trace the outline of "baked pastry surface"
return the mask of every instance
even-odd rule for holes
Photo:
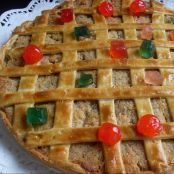
[[[161,4],[154,1],[145,0],[148,9],[144,15],[138,17],[130,16],[126,11],[133,0],[112,0],[114,8],[114,16],[107,18],[98,13],[96,8],[102,0],[77,0],[73,2],[67,2],[62,5],[50,10],[45,11],[32,22],[26,22],[16,29],[6,45],[3,46],[0,51],[0,106],[1,110],[0,114],[7,126],[15,136],[19,143],[30,152],[45,162],[50,166],[61,170],[66,173],[98,173],[102,174],[133,173],[155,173],[168,171],[173,169],[174,163],[174,91],[173,87],[174,83],[174,53],[174,42],[169,39],[169,32],[174,29],[174,24],[170,24],[170,18],[174,16],[174,12],[167,9]],[[159,135],[151,139],[147,139],[137,134],[134,127],[139,117],[147,113],[156,114],[163,124],[164,128],[163,132]],[[107,146],[99,142],[96,137],[98,127],[105,122],[111,122],[120,126],[122,133],[122,140],[117,144],[113,146]],[[156,56],[152,59],[142,59],[138,54],[141,43],[140,33],[144,26],[150,26],[153,31],[153,38],[156,48]],[[48,121],[44,126],[28,127],[25,120],[27,109],[33,106],[47,108],[49,117]],[[28,44],[34,44],[38,46],[44,54],[44,58],[37,64],[33,65],[25,65],[21,57],[24,49]],[[111,59],[108,54],[108,49],[112,39],[117,40],[123,39],[128,51],[128,59],[123,61]],[[164,78],[163,86],[155,86],[147,85],[144,80],[145,72],[150,70],[158,70]],[[62,8],[73,7],[74,14],[74,18],[72,22],[59,25],[55,22]],[[76,88],[76,81],[82,72],[92,74],[94,80],[93,84],[85,88]],[[91,31],[91,37],[77,41],[73,35],[74,27],[86,25]]]

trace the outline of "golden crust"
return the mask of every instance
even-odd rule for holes
[[[8,106],[11,105],[16,104],[29,103],[33,102],[36,103],[61,100],[87,100],[108,99],[122,99],[141,98],[145,98],[149,97],[154,98],[164,97],[168,97],[170,98],[174,96],[173,86],[161,86],[163,87],[157,86],[152,87],[148,86],[141,86],[141,88],[137,86],[133,86],[135,87],[129,87],[107,88],[100,88],[102,89],[94,88],[85,88],[63,89],[54,89],[45,91],[33,92],[17,92],[4,94],[0,94],[0,107]]]
[[[174,41],[166,41],[164,34],[164,30],[174,30],[174,24],[164,24],[164,15],[168,14],[174,15],[173,11],[167,9],[159,3],[152,1],[152,8],[147,9],[146,14],[152,14],[152,23],[147,25],[153,29],[153,31],[158,59],[143,60],[133,54],[132,50],[140,45],[142,41],[137,39],[136,30],[143,29],[147,24],[143,23],[139,24],[134,22],[133,17],[128,15],[127,10],[132,0],[122,0],[122,10],[117,12],[114,8],[114,16],[123,16],[123,23],[119,24],[106,24],[104,17],[98,14],[96,10],[97,5],[102,0],[94,0],[92,8],[74,8],[74,13],[92,14],[96,25],[88,24],[89,29],[96,31],[97,39],[77,42],[68,34],[73,32],[74,27],[79,25],[73,22],[60,26],[48,26],[47,23],[50,14],[54,14],[60,11],[63,7],[73,6],[72,2],[66,3],[61,6],[51,10],[44,11],[42,16],[38,16],[34,22],[26,22],[16,29],[12,38],[0,49],[0,76],[9,77],[21,77],[18,91],[13,93],[0,93],[0,106],[3,110],[4,106],[14,105],[15,111],[13,124],[11,123],[5,112],[0,111],[0,115],[7,127],[15,136],[18,142],[28,151],[52,167],[60,169],[65,173],[85,173],[86,171],[80,166],[69,161],[68,159],[70,144],[75,143],[90,142],[94,142],[98,141],[96,136],[98,127],[82,128],[71,128],[73,100],[84,100],[88,99],[93,100],[99,99],[99,104],[101,123],[106,122],[110,122],[118,124],[114,113],[114,99],[134,99],[136,104],[138,115],[142,115],[146,113],[153,113],[150,102],[150,98],[155,97],[166,97],[168,102],[172,117],[174,118],[174,90],[170,83],[166,82],[165,86],[152,87],[143,85],[137,78],[144,79],[144,69],[150,69],[159,68],[163,76],[167,76],[166,74],[174,73],[174,62],[171,58],[169,50],[174,48]],[[167,162],[162,145],[161,140],[174,138],[174,125],[172,121],[171,123],[163,123],[164,128],[161,134],[152,139],[146,139],[137,134],[135,129],[135,125],[120,125],[122,132],[122,140],[143,140],[145,145],[145,150],[151,171],[143,171],[140,173],[146,173],[163,172],[171,169]],[[21,67],[15,67],[9,68],[4,66],[5,54],[9,52],[13,55],[22,53],[24,48],[11,48],[19,35],[32,35],[31,43],[38,45],[45,54],[63,52],[63,60],[60,64],[42,65],[36,65]],[[56,101],[56,108],[54,124],[52,129],[36,132],[31,128],[26,128],[21,121],[24,117],[26,110],[29,106],[33,106],[37,102],[48,102],[51,101]],[[129,57],[128,61],[121,61],[111,60],[99,49],[108,49],[111,39],[105,40],[107,36],[107,30],[118,29],[124,30],[125,36],[125,44],[128,49]],[[125,169],[120,146],[120,142],[111,148],[103,145],[105,160],[105,172],[109,174],[116,173],[125,173]],[[98,69],[98,88],[88,88],[80,89],[74,88],[75,84],[75,70],[84,70],[87,69]],[[56,74],[60,73],[59,89],[55,89],[35,92],[35,88],[38,75],[43,75]],[[132,87],[112,88],[112,69],[130,69],[131,73]],[[97,60],[79,61],[76,60],[77,51],[91,49],[97,49]],[[46,32],[64,32],[64,43],[60,44],[45,44]],[[51,146],[49,154],[45,155],[34,148],[40,146]],[[102,75],[107,73],[107,79]]]
[[[40,132],[29,132],[26,136],[26,142],[27,146],[32,147],[58,145],[65,144],[89,142],[94,142],[98,141],[97,138],[97,133],[98,127],[94,127],[92,128],[55,128],[48,130]],[[139,135],[136,131],[135,125],[127,125],[125,126],[120,126],[120,127],[122,134],[122,139],[123,141],[130,140],[151,140],[151,138],[145,138]],[[174,123],[167,123],[163,124],[163,131],[152,140],[166,139],[170,139],[173,138],[174,130]]]
[[[164,68],[172,68],[174,65],[174,60],[172,59],[150,59],[146,60],[138,58],[136,59],[130,59],[121,61],[109,59],[105,59],[99,60],[101,59],[91,60],[87,60],[72,62],[64,62],[55,64],[43,65],[28,65],[24,67],[15,67],[3,68],[0,73],[0,76],[16,77],[21,76],[40,75],[44,75],[55,74],[63,71],[82,70],[103,69],[109,68],[116,69],[129,69],[133,68],[136,69],[143,68],[147,69]]]

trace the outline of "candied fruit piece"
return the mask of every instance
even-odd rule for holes
[[[136,127],[139,134],[140,134],[147,137],[153,137],[157,135],[162,131],[163,127],[160,122],[158,118],[154,115],[151,114],[147,114],[143,116],[139,119]]]
[[[149,58],[154,57],[155,48],[154,44],[152,40],[144,40],[141,45],[140,50],[140,56],[143,58]]]
[[[99,129],[98,132],[98,137],[99,141],[103,142],[105,144],[110,146],[116,144],[119,140],[120,142],[121,136],[121,131],[119,127],[118,126],[111,123],[103,123]]]
[[[109,2],[105,2],[107,1],[100,3],[98,7],[98,9],[99,13],[100,13],[105,16],[108,17],[109,17],[113,15],[113,7],[111,3]]]
[[[74,33],[77,40],[81,39],[79,38],[81,37],[85,37],[89,38],[90,36],[90,31],[86,26],[82,26],[80,27],[75,27],[74,29]]]
[[[174,17],[170,17],[172,18],[170,20],[173,25],[174,23]]]
[[[24,49],[23,58],[25,63],[28,64],[34,64],[40,61],[43,57],[43,55],[40,49],[35,45],[31,45],[33,44],[29,45]]]
[[[32,108],[28,108],[26,116],[26,119],[27,125],[42,125],[46,123],[48,119],[48,113],[46,108],[38,108],[30,107]]]
[[[145,74],[145,79],[144,79],[146,84],[155,85],[162,85],[163,83],[163,78],[161,74],[159,73],[161,72],[150,70],[152,71],[148,70],[150,71],[146,71]]]
[[[81,77],[77,80],[77,86],[80,87],[85,87],[90,85],[93,84],[93,79],[92,74],[87,74],[83,73],[79,76]]]
[[[125,45],[123,41],[111,41],[110,49],[109,52],[110,56],[114,59],[123,59],[128,57],[127,51],[127,47],[126,49]]]
[[[170,32],[170,38],[173,42],[174,41],[174,30]]]
[[[60,24],[71,22],[73,19],[73,10],[70,8],[65,9],[61,10],[60,19],[59,17],[57,21],[59,25]]]
[[[129,8],[129,13],[132,15],[138,16],[144,13],[145,13],[146,9],[146,7],[145,2],[144,2],[141,0],[136,0],[132,2]]]

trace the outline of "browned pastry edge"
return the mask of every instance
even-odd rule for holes
[[[51,161],[45,156],[38,151],[37,150],[26,147],[26,145],[19,139],[17,134],[14,129],[13,129],[11,124],[8,118],[9,117],[5,115],[7,114],[5,113],[0,110],[0,117],[8,129],[8,131],[12,133],[13,136],[17,142],[19,144],[28,152],[35,158],[37,158],[45,163],[52,168],[56,168],[60,170],[65,173],[70,174],[75,174],[79,173],[80,174],[84,173],[84,172],[80,166],[67,161],[57,161],[57,163],[56,164]]]
[[[13,129],[11,124],[7,116],[4,112],[0,111],[0,117],[8,129],[8,131],[10,131],[15,139],[16,139],[17,143],[21,145],[26,151],[28,153],[32,155],[33,157],[38,159],[45,163],[52,168],[57,169],[60,171],[64,172],[66,174],[85,174],[85,171],[78,165],[71,163],[67,161],[58,161],[55,163],[49,160],[46,156],[42,155],[39,151],[31,149],[30,147],[26,147],[26,145],[19,139],[17,134],[16,133]],[[150,171],[147,171],[138,173],[136,174],[155,174],[154,172]],[[169,171],[173,169],[172,168],[168,166],[167,170]]]

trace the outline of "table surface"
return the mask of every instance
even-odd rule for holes
[[[11,9],[16,9],[23,8],[27,7],[27,6],[31,0],[0,0],[0,7],[1,5],[0,10],[0,15],[4,12]]]

